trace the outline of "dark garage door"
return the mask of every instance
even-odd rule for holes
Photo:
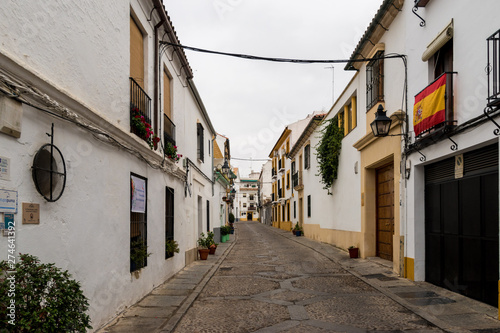
[[[426,265],[426,281],[494,306],[498,306],[499,247],[498,228],[498,146],[495,144],[463,155],[464,167],[464,178],[455,179],[455,157],[425,167],[426,184],[425,189]]]

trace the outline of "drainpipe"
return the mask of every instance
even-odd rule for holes
[[[159,132],[159,120],[158,122],[159,114],[159,108],[160,100],[159,102],[160,73],[159,69],[160,65],[159,42],[158,31],[160,27],[165,21],[164,17],[160,14],[160,21],[155,25],[154,30],[154,46],[155,50],[154,53],[155,57],[154,70],[154,76],[155,80],[154,87],[154,111],[155,115],[154,119],[154,131],[158,136]],[[155,3],[155,8],[158,10],[162,10],[157,8]]]

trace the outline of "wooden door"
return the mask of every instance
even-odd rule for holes
[[[376,239],[377,237],[376,252],[377,256],[387,260],[393,261],[393,245],[394,223],[394,168],[393,164],[391,164],[376,170],[377,191],[376,196],[377,213],[376,220]]]

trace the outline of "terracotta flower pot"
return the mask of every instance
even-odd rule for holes
[[[217,246],[215,245],[211,245],[211,247],[209,249],[209,254],[214,255],[216,251]]]
[[[350,257],[351,258],[358,258],[359,256],[359,248],[350,248],[348,249]]]
[[[199,249],[200,260],[207,260],[210,250],[208,249]]]

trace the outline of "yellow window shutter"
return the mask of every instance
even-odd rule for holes
[[[166,72],[164,70],[163,75],[163,81],[164,87],[163,92],[164,96],[163,100],[164,100],[164,113],[170,120],[174,120],[172,119],[171,106],[170,85],[170,79]]]
[[[345,105],[344,108],[344,135],[347,135],[349,132],[349,110],[348,105]]]
[[[130,75],[143,89],[145,88],[144,81],[144,49],[143,36],[141,31],[131,16],[130,18]]]
[[[357,125],[357,115],[356,96],[352,96],[354,97],[351,97],[352,122],[352,129],[354,129]]]

